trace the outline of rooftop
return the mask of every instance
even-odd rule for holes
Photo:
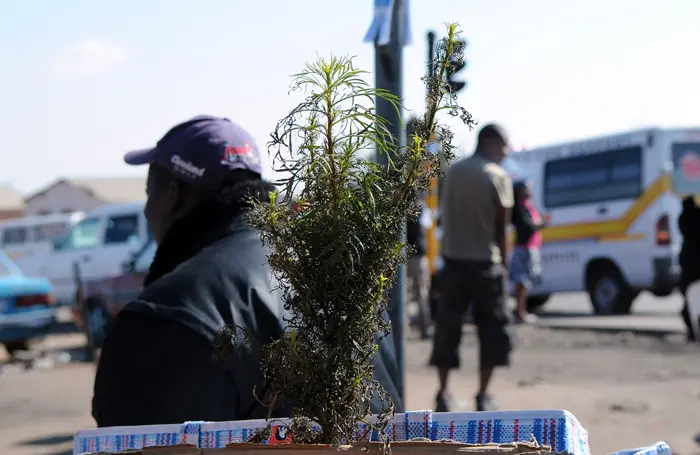
[[[90,194],[106,203],[126,203],[144,201],[146,198],[145,190],[146,184],[146,177],[107,177],[105,178],[63,178],[58,180],[46,187],[28,196],[25,200],[25,202],[43,194],[57,185],[64,184],[84,189]]]
[[[21,193],[13,188],[12,186],[0,184],[0,210],[6,211],[13,210],[24,210],[24,199]]]

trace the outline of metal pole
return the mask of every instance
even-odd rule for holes
[[[376,87],[388,90],[399,98],[403,100],[403,67],[402,63],[403,39],[406,25],[404,21],[404,0],[393,0],[390,40],[387,45],[379,45],[375,42]],[[395,285],[390,292],[389,309],[396,348],[398,376],[396,380],[397,390],[405,407],[404,325],[405,313],[405,269],[402,265],[398,271]],[[405,142],[404,133],[399,116],[391,104],[381,99],[376,99],[376,111],[378,115],[386,119],[391,125],[391,131],[398,145],[402,146]],[[377,154],[376,160],[379,164],[388,165],[388,157]],[[404,229],[401,240],[405,242],[405,221],[403,225]]]
[[[427,32],[428,51],[427,55],[428,59],[428,76],[434,76],[434,63],[433,65],[434,58],[435,46],[436,34],[432,31]]]

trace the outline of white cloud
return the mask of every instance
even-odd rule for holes
[[[53,61],[52,68],[55,74],[67,78],[92,78],[108,72],[126,63],[127,57],[125,52],[118,44],[89,39],[70,44],[63,48],[57,55]]]

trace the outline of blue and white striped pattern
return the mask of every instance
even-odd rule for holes
[[[432,440],[449,439],[465,443],[507,443],[517,441],[529,441],[533,435],[539,443],[552,446],[554,451],[565,451],[574,455],[590,455],[586,431],[572,414],[563,410],[546,410],[542,411],[511,411],[434,413],[430,411],[414,411],[396,415],[387,428],[387,432],[394,441],[402,441],[417,438],[428,438]],[[165,446],[179,444],[192,444],[201,448],[222,448],[231,443],[246,441],[254,433],[268,424],[263,420],[233,422],[187,422],[181,425],[166,425],[106,428],[80,431],[75,435],[73,455],[98,452],[113,452],[129,449],[139,449],[150,446]],[[371,434],[366,424],[359,424],[356,436],[356,440],[376,440],[376,434]],[[662,452],[646,452],[639,450],[629,452],[619,452],[613,455],[669,455]],[[281,419],[280,424],[285,425],[285,421]]]

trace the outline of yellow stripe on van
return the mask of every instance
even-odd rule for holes
[[[576,223],[548,227],[542,230],[543,242],[551,242],[571,240],[578,240],[586,238],[607,239],[618,238],[626,238],[626,232],[637,219],[657,200],[666,192],[671,189],[671,178],[668,174],[654,181],[633,204],[620,219],[598,222]]]
[[[612,235],[605,235],[598,237],[598,241],[602,243],[613,242],[624,242],[641,240],[645,238],[645,233],[636,233],[634,234],[624,234],[620,235],[616,234]]]

